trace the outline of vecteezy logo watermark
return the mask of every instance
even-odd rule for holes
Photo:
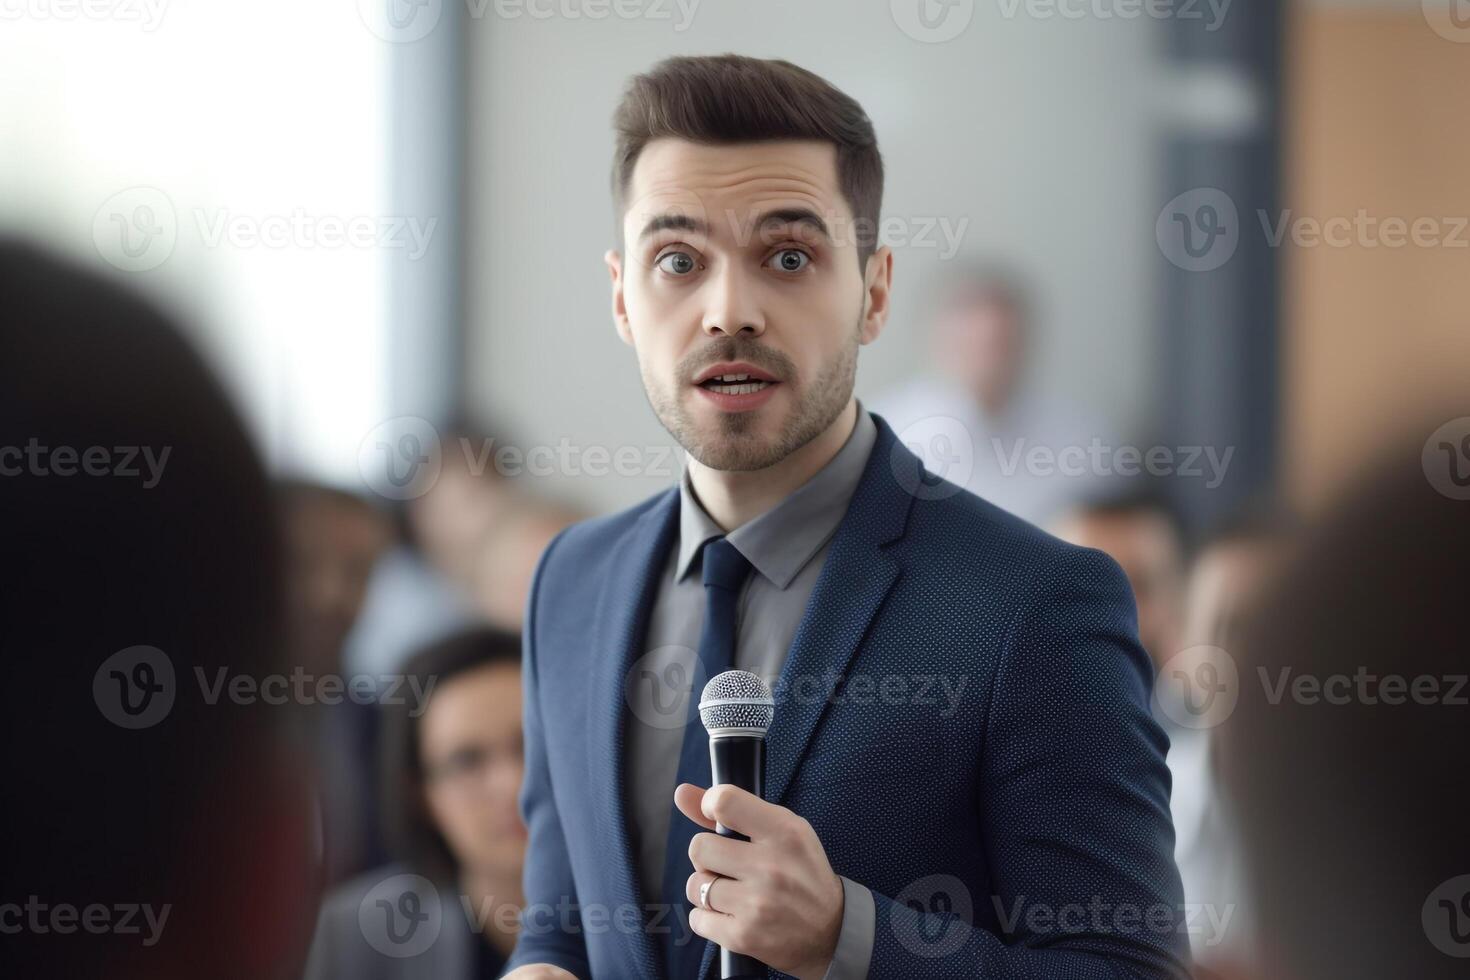
[[[1022,923],[1029,935],[1090,933],[1127,936],[1144,934],[1163,935],[1186,935],[1198,939],[1203,946],[1212,947],[1222,943],[1236,909],[1234,903],[1220,906],[1204,903],[1186,903],[1179,905],[1156,903],[1145,906],[1104,901],[1101,896],[1093,895],[1087,904],[1071,903],[1059,906],[1029,901],[1026,895],[1018,895],[1007,904],[998,896],[990,896],[1002,929],[1007,934],[1014,934]]]
[[[433,425],[419,417],[406,416],[388,420],[373,429],[359,446],[359,470],[368,488],[389,499],[404,500],[421,496],[433,488],[442,471],[445,460],[462,458],[465,472],[478,478],[490,471],[507,478],[564,476],[574,478],[636,477],[647,476],[666,478],[679,475],[674,446],[665,444],[608,446],[600,445],[579,446],[564,436],[556,442],[526,446],[498,442],[495,438],[476,440],[463,436],[450,440],[442,439]]]
[[[1403,705],[1464,707],[1470,704],[1466,691],[1470,681],[1470,675],[1425,675],[1375,674],[1360,665],[1352,674],[1340,673],[1323,676],[1312,674],[1297,674],[1288,666],[1272,671],[1261,665],[1257,670],[1268,704],[1279,705],[1288,695],[1294,704],[1306,706],[1384,705],[1391,706]]]
[[[1000,438],[992,438],[1000,475],[1010,478],[1023,469],[1028,475],[1042,477],[1060,476],[1073,478],[1088,476],[1107,477],[1111,476],[1134,477],[1146,472],[1155,477],[1204,478],[1206,489],[1216,489],[1223,481],[1236,448],[1228,445],[1222,452],[1213,446],[1110,446],[1095,436],[1086,447],[1079,444],[1056,447],[1029,443],[1025,438],[1017,438],[1008,449]]]
[[[231,704],[246,705],[261,703],[274,706],[289,704],[306,705],[321,704],[331,706],[347,701],[361,705],[407,706],[409,717],[418,718],[424,712],[437,680],[431,676],[425,681],[416,675],[385,674],[381,675],[358,674],[346,677],[333,674],[314,675],[297,666],[287,674],[272,674],[259,678],[243,674],[231,675],[228,667],[217,667],[211,679],[203,668],[196,666],[193,671],[205,704],[216,705],[224,696]]]
[[[162,20],[169,0],[0,0],[0,20],[42,20],[73,21],[79,19],[139,24],[143,31],[150,32],[156,29]]]
[[[1194,272],[1209,271],[1220,268],[1233,256],[1241,236],[1237,210],[1231,197],[1219,188],[1205,187],[1187,191],[1171,199],[1161,210],[1156,220],[1155,231],[1157,244],[1164,256],[1179,268]]]
[[[400,416],[383,422],[368,433],[359,446],[358,463],[361,476],[371,490],[387,499],[406,500],[421,496],[435,485],[442,468],[442,447],[437,430],[428,420],[412,416]]]
[[[1208,645],[1198,645],[1184,649],[1169,659],[1160,669],[1155,681],[1153,697],[1155,710],[1182,727],[1192,729],[1209,729],[1221,724],[1232,715],[1238,703],[1241,687],[1237,665],[1228,652],[1221,648]]]
[[[1421,911],[1422,924],[1425,934],[1436,949],[1448,956],[1458,958],[1470,958],[1470,873],[1451,878],[1437,886],[1426,899]]]
[[[1264,208],[1254,212],[1267,248],[1276,249],[1288,243],[1296,248],[1330,248],[1397,249],[1402,247],[1460,249],[1470,248],[1470,216],[1383,216],[1361,208],[1351,215],[1341,214],[1324,217],[1299,214],[1287,208],[1274,216]],[[1216,188],[1195,188],[1174,198],[1159,212],[1155,229],[1159,249],[1170,262],[1187,271],[1210,271],[1224,265],[1234,253],[1243,234],[1236,206],[1228,194]]]
[[[93,242],[102,258],[113,266],[128,272],[143,272],[159,266],[171,255],[177,243],[178,231],[177,215],[169,197],[155,187],[137,186],[120,191],[108,198],[96,212],[93,221]]]
[[[91,903],[80,907],[71,903],[45,903],[36,895],[29,895],[25,904],[9,903],[0,904],[0,934],[13,935],[24,933],[69,935],[80,931],[95,935],[143,935],[141,946],[152,947],[159,942],[172,908],[172,904],[165,904],[156,909],[150,904],[128,903],[107,904]]]
[[[930,500],[947,498],[967,486],[972,476],[975,462],[973,440],[967,426],[960,420],[947,416],[929,416],[907,425],[899,434],[890,455],[890,467],[896,479],[905,490],[919,499]],[[904,449],[918,457],[923,465],[921,470],[915,472],[908,463]]]
[[[812,222],[758,224],[759,215],[726,209],[723,218],[735,243],[744,249],[753,241],[768,247],[776,247],[790,240],[814,246],[824,241],[830,246],[841,248],[850,245],[858,250],[883,246],[894,248],[937,249],[939,261],[948,261],[960,251],[969,225],[969,216],[952,217],[947,215],[889,215],[881,219],[847,215],[830,209],[818,216],[820,227]]]
[[[842,674],[827,671],[822,673],[782,675],[768,682],[777,708],[785,704],[810,704],[822,701],[835,705],[840,704],[935,707],[941,709],[935,714],[940,718],[952,718],[970,681],[969,675],[927,674],[922,673]]]
[[[1324,219],[1308,215],[1298,215],[1288,208],[1273,219],[1264,209],[1257,209],[1257,217],[1267,242],[1271,248],[1279,248],[1289,237],[1292,245],[1298,248],[1314,248],[1324,245],[1330,248],[1346,248],[1350,247],[1395,249],[1404,247],[1470,249],[1469,218],[1462,216],[1419,216],[1409,219],[1399,216],[1378,216],[1361,207],[1351,215],[1333,215]]]
[[[611,18],[624,20],[673,21],[674,32],[682,33],[691,25],[700,0],[464,0],[467,17],[476,21],[491,16],[506,20],[579,20],[599,21]],[[444,0],[358,0],[359,14],[365,26],[380,39],[395,43],[410,43],[426,37],[441,20]]]
[[[625,677],[624,688],[625,699],[634,717],[653,728],[669,730],[683,727],[688,717],[690,697],[698,699],[708,678],[695,650],[683,645],[666,645],[652,649],[636,660]]]
[[[317,215],[299,207],[288,214],[243,214],[224,209],[195,209],[193,213],[197,230],[205,247],[216,248],[225,243],[240,250],[261,246],[271,248],[375,248],[404,250],[409,261],[416,261],[426,254],[439,218],[396,215]]]
[[[974,14],[974,0],[890,0],[890,13],[895,23],[904,34],[915,40],[925,43],[941,43],[954,39],[967,28]]]
[[[231,673],[227,665],[216,668],[212,673],[197,665],[192,670],[203,702],[213,707],[223,700],[236,705],[336,705],[346,701],[361,705],[407,706],[410,717],[418,718],[425,710],[438,678],[398,674],[314,675],[297,666],[289,672],[258,676]],[[139,645],[119,651],[103,662],[93,677],[93,698],[105,718],[122,728],[139,729],[155,726],[171,712],[179,692],[171,659],[157,647]]]
[[[400,874],[381,881],[368,891],[360,903],[358,913],[359,927],[364,938],[378,952],[390,957],[403,958],[420,955],[431,947],[439,936],[443,922],[443,906],[438,890],[427,878],[411,874]]]
[[[169,445],[159,449],[149,446],[92,446],[84,447],[43,445],[35,436],[23,446],[0,446],[0,477],[16,477],[24,475],[42,478],[58,477],[69,478],[78,476],[141,479],[144,490],[158,486],[172,449]],[[140,462],[147,473],[139,468]]]
[[[917,956],[925,958],[941,958],[954,952],[969,938],[974,920],[971,893],[960,878],[945,874],[933,874],[921,878],[907,885],[895,898],[896,905],[912,914],[895,911],[889,921],[895,937],[904,949]]]
[[[1421,0],[1421,9],[1426,21],[1434,32],[1444,39],[1458,43],[1470,43],[1470,0]]]
[[[437,24],[442,14],[443,0],[358,0],[358,12],[364,24],[371,33],[383,40],[395,43],[408,43],[419,40],[428,35]]]
[[[1427,439],[1422,451],[1421,464],[1431,486],[1442,495],[1454,500],[1470,500],[1470,416],[1463,416],[1444,423]]]
[[[410,261],[421,259],[427,252],[438,223],[438,218],[398,215],[358,215],[314,214],[299,206],[287,214],[238,213],[227,208],[192,208],[193,224],[202,247],[334,249],[341,248],[403,250]],[[113,266],[128,272],[148,271],[162,264],[177,248],[180,220],[171,199],[157,188],[141,186],[122,190],[105,201],[93,218],[93,239],[100,255]]]
[[[93,685],[94,700],[104,717],[121,728],[138,730],[151,727],[164,719],[172,709],[176,694],[175,674],[171,660],[157,647],[139,645],[120,650],[106,659],[94,674]]]
[[[1021,475],[1040,478],[1135,477],[1146,473],[1153,476],[1203,480],[1206,489],[1216,489],[1223,483],[1235,451],[1235,446],[1220,447],[1200,445],[1164,446],[1113,445],[1093,436],[1086,444],[1047,445],[1020,437],[1010,441],[992,436],[989,446],[993,456],[984,472],[1009,480]],[[900,433],[890,455],[890,466],[897,481],[909,492],[923,499],[942,499],[969,485],[979,463],[987,461],[978,455],[970,430],[960,419],[947,416],[928,416],[906,425]],[[923,470],[915,473],[908,459],[909,452],[921,459]]]
[[[1204,31],[1211,33],[1219,29],[1233,0],[997,0],[1003,16],[1013,20],[1019,12],[1024,12],[1028,19],[1045,20],[1059,18],[1066,20],[1134,20],[1144,17],[1155,20],[1205,21]]]

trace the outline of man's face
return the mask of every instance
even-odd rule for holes
[[[608,252],[615,320],[620,336],[635,349],[647,396],[661,423],[698,462],[718,470],[755,470],[773,465],[828,429],[852,398],[858,346],[875,340],[885,320],[891,259],[886,248],[877,250],[860,269],[852,211],[838,188],[835,146],[820,142],[788,141],[712,146],[661,138],[644,147],[631,178],[623,221],[624,252]]]
[[[1180,547],[1175,533],[1165,517],[1144,510],[1124,513],[1084,513],[1071,516],[1056,527],[1056,534],[1068,542],[1104,551],[1119,564],[1129,581],[1136,603],[1140,642],[1159,667],[1176,653],[1180,592]]]

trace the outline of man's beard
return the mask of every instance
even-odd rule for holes
[[[726,471],[755,471],[774,465],[794,453],[829,428],[847,406],[854,387],[859,337],[855,329],[848,344],[810,383],[798,384],[794,367],[786,356],[736,336],[723,338],[697,354],[697,363],[680,362],[675,371],[675,390],[669,391],[644,370],[643,379],[649,402],[662,425],[692,457],[711,469]],[[766,442],[758,431],[760,409],[746,412],[716,412],[717,432],[702,432],[682,396],[688,389],[683,379],[693,376],[699,368],[718,361],[744,361],[771,372],[796,400],[776,437]]]

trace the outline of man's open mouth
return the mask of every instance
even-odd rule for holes
[[[708,365],[695,377],[695,384],[711,393],[730,396],[754,395],[779,382],[768,372],[748,362],[740,361],[724,361]]]
[[[751,394],[762,390],[775,382],[756,378],[746,373],[717,375],[700,382],[700,387],[719,393],[733,395]]]

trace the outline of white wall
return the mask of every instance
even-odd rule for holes
[[[302,4],[279,0],[232,6],[212,0],[109,1],[82,5],[37,1],[0,6],[0,234],[19,235],[120,279],[172,308],[234,393],[267,457],[274,466],[347,486],[360,486],[358,446],[389,411],[384,272],[406,250],[378,247],[376,233],[388,216],[384,95],[390,47],[369,31],[351,4]],[[365,244],[341,234],[350,225],[374,234]],[[124,234],[137,256],[121,252]]]
[[[625,0],[649,16],[592,20],[584,0],[528,0],[539,18],[520,5],[489,5],[469,20],[468,398],[499,440],[519,445],[640,446],[670,443],[644,399],[633,354],[613,332],[603,254],[613,235],[607,178],[612,154],[611,115],[626,78],[670,54],[736,53],[789,59],[825,77],[861,102],[874,120],[887,169],[884,215],[967,221],[963,253],[1008,257],[1041,288],[1038,376],[1069,403],[1096,414],[1095,433],[1146,429],[1154,374],[1153,283],[1163,261],[1154,243],[1156,167],[1152,110],[1160,25],[1147,19],[1037,17],[1007,0],[956,4],[974,16],[958,37],[943,43],[921,43],[896,26],[906,1],[698,2],[688,25],[674,0]],[[896,248],[894,314],[886,334],[860,358],[858,394],[869,396],[922,367],[922,294],[942,268],[937,247]],[[598,511],[630,504],[669,484],[672,475],[587,478],[556,472],[538,486]]]

